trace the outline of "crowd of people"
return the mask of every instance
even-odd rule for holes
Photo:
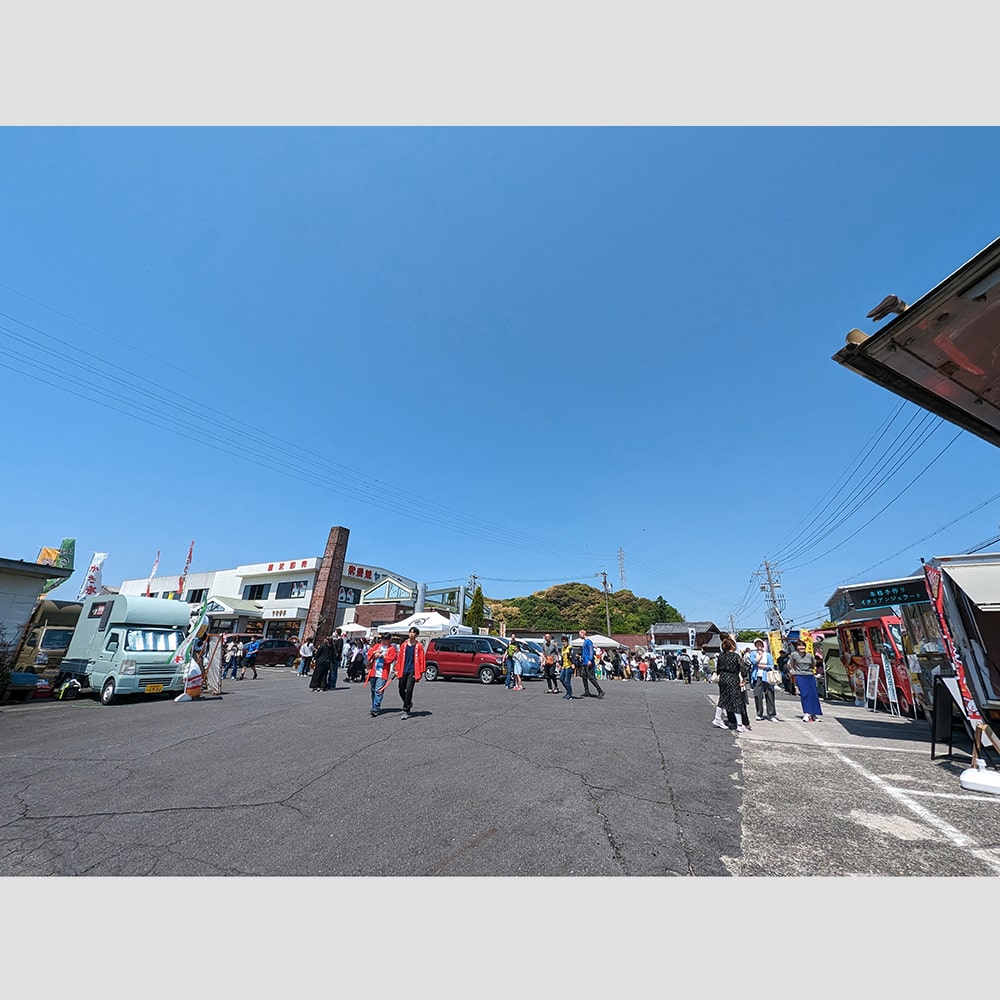
[[[604,698],[600,680],[634,680],[650,682],[666,679],[688,683],[713,680],[718,684],[719,695],[712,725],[738,733],[751,731],[748,697],[753,694],[756,722],[776,722],[775,691],[779,684],[786,693],[799,695],[803,722],[815,723],[822,714],[817,684],[818,657],[807,653],[805,643],[798,639],[790,652],[783,650],[776,660],[760,637],[741,654],[732,635],[724,637],[720,655],[701,657],[685,648],[660,654],[596,647],[584,628],[579,630],[580,644],[574,647],[566,634],[558,642],[547,632],[542,643],[543,674],[547,693],[558,694],[561,683],[565,700],[573,700],[572,680],[581,680],[584,698]],[[413,689],[424,673],[424,651],[417,628],[410,628],[407,639],[397,646],[388,634],[368,638],[348,638],[339,628],[320,641],[308,636],[297,648],[296,673],[309,679],[311,692],[335,690],[342,670],[345,683],[360,682],[371,687],[371,717],[380,715],[384,691],[392,679],[398,680],[404,719],[412,714]],[[222,678],[245,679],[248,668],[257,677],[255,661],[259,640],[244,641],[231,636],[224,646]],[[506,688],[513,691],[524,690],[518,639],[510,636],[504,658]]]
[[[752,729],[749,719],[749,692],[753,693],[756,721],[776,722],[775,691],[779,684],[787,693],[799,696],[803,722],[816,723],[822,714],[817,685],[818,657],[808,653],[804,640],[796,640],[791,653],[783,650],[775,660],[763,639],[756,639],[752,648],[738,654],[736,639],[731,634],[722,640],[722,650],[715,664],[715,676],[720,691],[712,726],[736,732],[748,732]]]

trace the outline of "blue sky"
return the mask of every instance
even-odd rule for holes
[[[959,517],[1000,490],[997,449],[934,418],[830,360],[850,328],[878,329],[864,314],[890,291],[912,302],[997,237],[997,130],[952,128],[416,128],[208,129],[0,129],[0,383],[3,387],[7,478],[0,556],[30,560],[68,535],[77,538],[77,573],[52,596],[75,597],[92,551],[107,551],[104,583],[145,576],[160,549],[160,573],[179,572],[194,538],[193,572],[320,554],[332,524],[351,529],[349,557],[434,584],[478,575],[488,596],[501,599],[570,580],[620,587],[620,549],[628,588],[643,597],[663,596],[689,619],[761,628],[764,608],[752,576],[766,557],[780,568],[789,619],[813,624],[837,585],[910,574],[924,557],[959,552],[1000,533],[1000,499]],[[860,456],[892,418],[876,457],[884,484],[856,509],[828,491],[863,475]],[[917,483],[874,517],[915,476]]]

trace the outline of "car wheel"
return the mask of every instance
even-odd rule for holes
[[[102,705],[107,706],[111,705],[114,700],[116,692],[116,687],[114,677],[109,677],[104,684],[101,690],[100,700]]]
[[[429,681],[433,681],[438,679],[439,673],[438,668],[436,664],[431,663],[426,665],[425,668],[424,678]]]
[[[478,674],[480,682],[485,685],[489,685],[495,682],[497,678],[496,670],[490,666],[482,666],[479,670]]]
[[[901,692],[897,692],[897,698],[900,714],[904,716],[910,716],[913,714],[912,707],[906,697]]]

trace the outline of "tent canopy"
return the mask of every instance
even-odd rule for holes
[[[620,647],[622,644],[605,635],[599,634],[588,635],[595,647],[615,649]],[[579,648],[583,646],[583,641],[579,636],[570,642],[571,647]]]
[[[352,622],[340,627],[342,632],[349,633],[364,633],[368,631],[368,627]]]
[[[436,612],[417,612],[398,622],[388,625],[380,626],[376,629],[380,634],[399,635],[406,635],[411,627],[418,627],[420,637],[437,635],[450,632],[452,627],[451,619]]]

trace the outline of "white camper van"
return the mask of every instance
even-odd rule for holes
[[[117,695],[183,692],[184,678],[170,660],[188,632],[191,611],[185,602],[127,595],[86,597],[74,634],[62,664],[60,681],[72,677],[99,693],[102,705],[110,705]]]

